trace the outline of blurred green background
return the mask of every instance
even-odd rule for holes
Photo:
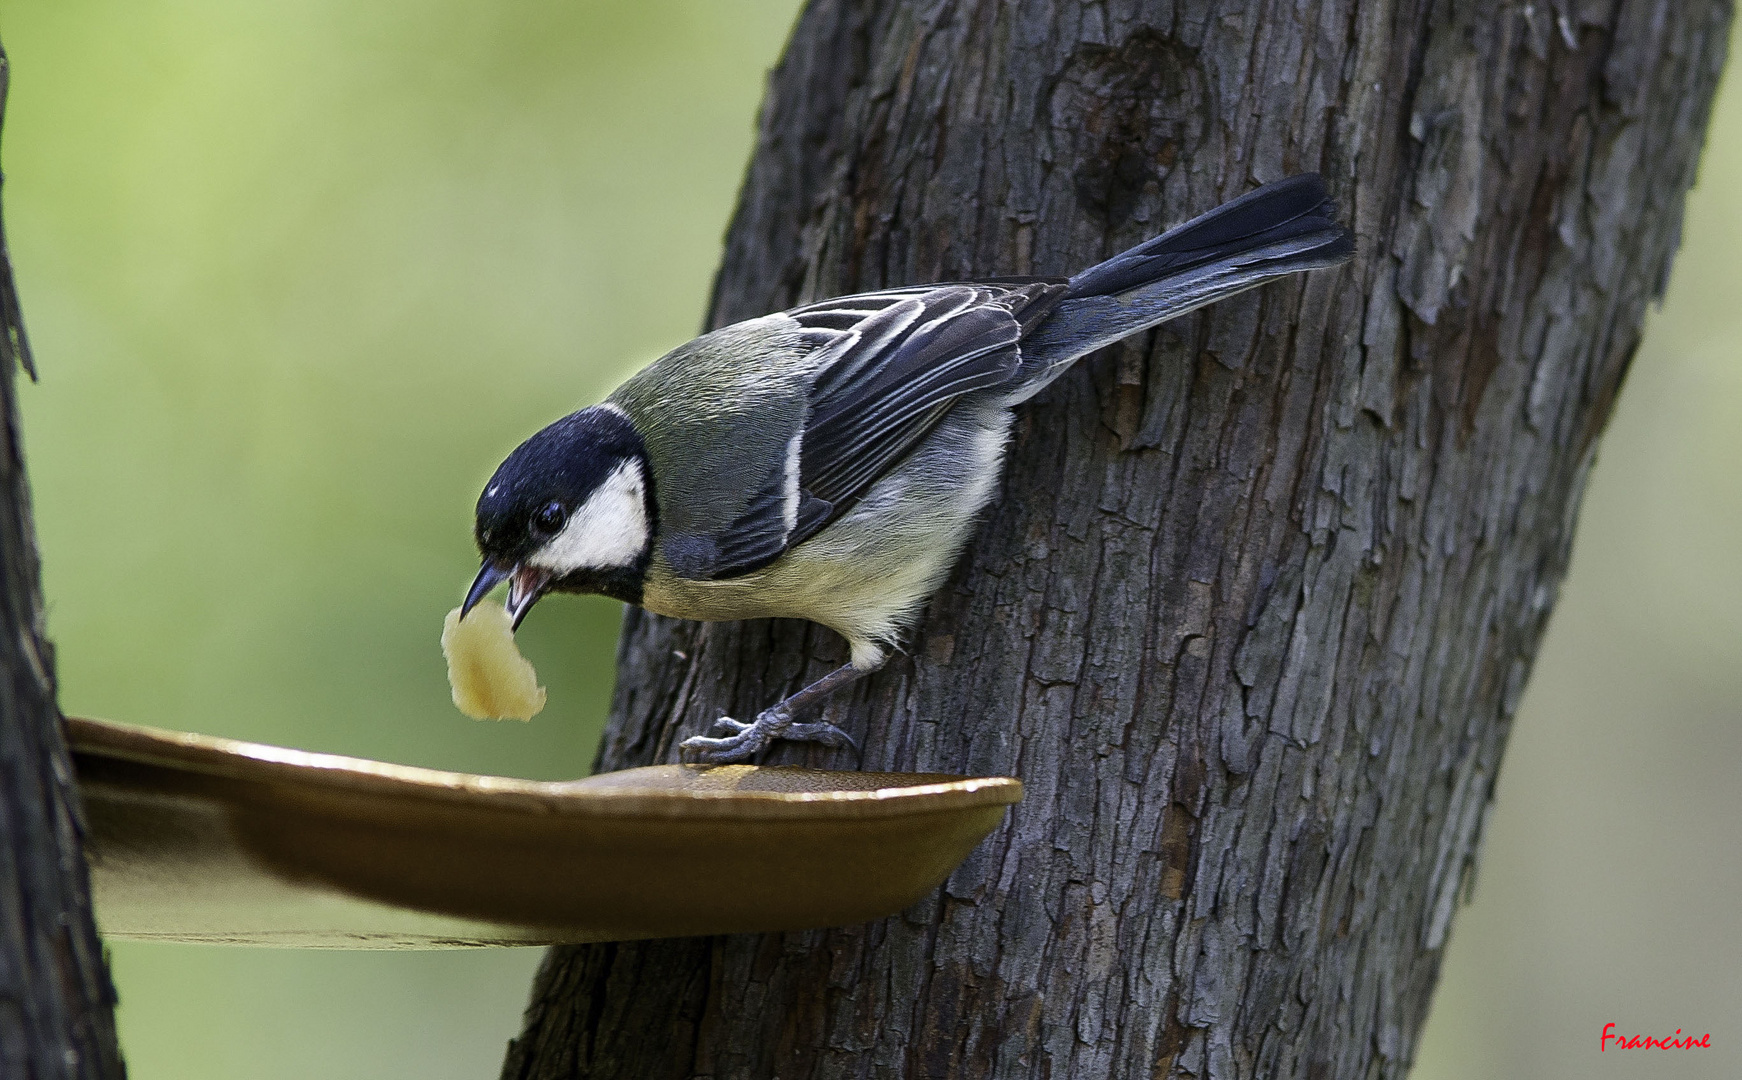
[[[521,637],[550,687],[551,707],[532,725],[474,725],[450,708],[435,637],[474,569],[468,510],[491,466],[523,436],[696,331],[752,135],[756,100],[797,8],[796,0],[364,4],[327,0],[5,0],[0,28],[14,71],[5,138],[7,226],[43,381],[21,392],[65,710],[417,764],[554,779],[586,771],[609,691],[617,605],[573,599],[541,606]],[[1742,310],[1734,266],[1742,222],[1742,92],[1726,83],[1667,304],[1654,316],[1589,488],[1575,561],[1505,763],[1474,905],[1460,915],[1417,1077],[1742,1076],[1742,724]],[[539,956],[535,949],[386,955],[113,944],[124,1048],[135,1080],[493,1077]],[[1596,1052],[1603,1022],[1629,1032],[1713,1031],[1714,1050],[1671,1056]]]

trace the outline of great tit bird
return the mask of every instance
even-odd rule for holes
[[[837,630],[850,645],[851,662],[769,708],[748,724],[722,716],[711,735],[689,738],[681,747],[690,760],[719,764],[753,757],[775,738],[853,745],[838,726],[796,719],[803,710],[885,663],[956,560],[999,484],[1015,407],[1037,393],[1082,356],[1132,334],[1281,276],[1343,263],[1354,247],[1317,175],[1300,175],[1269,184],[1065,280],[1026,278],[913,286],[842,297],[734,324],[698,337],[645,367],[599,404],[563,417],[526,440],[501,463],[477,501],[475,535],[483,564],[463,603],[468,610],[503,580],[509,582],[507,608],[515,626],[547,591],[604,594],[664,615],[702,621],[796,616]]]

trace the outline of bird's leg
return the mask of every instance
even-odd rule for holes
[[[794,714],[821,702],[841,688],[882,666],[881,658],[875,667],[858,668],[851,664],[844,665],[760,713],[752,724],[723,717],[716,721],[713,730],[728,733],[718,737],[695,736],[684,741],[679,748],[686,759],[704,764],[724,764],[742,761],[756,755],[775,739],[818,742],[834,748],[849,747],[857,750],[857,744],[846,732],[828,722],[796,723]]]

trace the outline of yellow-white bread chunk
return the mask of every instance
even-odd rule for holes
[[[442,649],[447,662],[453,701],[460,711],[474,719],[531,719],[546,705],[546,689],[538,685],[535,668],[518,651],[510,618],[501,604],[486,600],[476,605],[462,620],[458,607],[447,614],[441,639]]]

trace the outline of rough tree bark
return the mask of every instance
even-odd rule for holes
[[[830,709],[866,746],[865,767],[1018,775],[1028,798],[932,900],[888,921],[829,931],[559,948],[548,955],[504,1077],[1349,1077],[1402,1076],[1411,1061],[1517,702],[1565,569],[1582,487],[1649,303],[1663,289],[1726,45],[1728,0],[1019,0],[815,0],[770,81],[759,137],[713,301],[712,325],[853,289],[993,274],[1066,274],[1254,186],[1296,171],[1322,171],[1360,238],[1356,263],[1245,295],[1086,362],[1022,413],[1004,494],[903,660]],[[605,770],[674,759],[674,744],[724,712],[744,716],[844,658],[831,634],[795,623],[693,626],[629,612],[617,696],[598,764]]]
[[[114,1080],[124,1075],[113,1018],[115,996],[92,915],[87,869],[81,849],[79,807],[56,698],[52,649],[45,635],[40,576],[15,390],[20,366],[34,376],[4,234],[0,229],[0,407],[5,428],[0,454],[0,1078],[24,1080],[83,1078]],[[5,54],[0,49],[0,116],[4,111],[9,72]]]

